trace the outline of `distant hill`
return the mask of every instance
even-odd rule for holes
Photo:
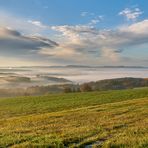
[[[122,78],[110,79],[102,80],[94,82],[85,83],[85,85],[89,85],[92,89],[93,90],[115,90],[126,89],[140,87],[148,87],[148,79],[146,78],[135,78],[125,77],[127,78]],[[83,83],[82,85],[84,85]]]
[[[59,93],[66,92],[64,93],[79,92],[100,91],[113,90],[131,89],[135,88],[144,87],[148,87],[148,78],[122,78],[110,79],[102,80],[94,82],[85,83],[81,84],[72,84],[71,81],[68,80],[63,78],[50,77],[46,76],[38,76],[39,78],[44,79],[47,81],[61,82],[59,84],[49,85],[46,86],[42,85],[38,85],[32,86],[25,88],[12,88],[6,88],[0,89],[0,97],[5,97],[24,96],[32,96],[43,95],[53,93]],[[16,81],[21,80],[26,81],[30,79],[24,78],[18,79],[13,79],[10,81]],[[15,78],[14,76],[13,78]]]
[[[60,78],[48,76],[43,76],[45,75],[41,76],[43,75],[37,75],[37,78],[42,78],[46,80],[55,82],[64,83],[71,83],[73,82],[69,80],[64,78]]]
[[[123,65],[115,66],[108,66],[110,65],[106,66],[94,66],[80,65],[68,65],[64,67],[73,68],[146,68],[148,67],[138,66],[121,66]]]
[[[20,68],[148,68],[148,67],[144,66],[127,66],[121,65],[113,66],[109,65],[103,66],[99,66],[95,65],[97,66],[89,65],[57,65],[53,66],[31,66],[17,67]],[[13,68],[15,68],[14,66]]]

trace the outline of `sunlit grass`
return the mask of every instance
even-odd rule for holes
[[[91,145],[95,147],[127,147],[131,148],[148,147],[148,89],[141,89],[137,90],[114,91],[102,92],[80,93],[52,95],[41,97],[33,97],[8,99],[4,99],[0,100],[1,111],[0,118],[0,147],[58,147],[60,148],[65,147],[83,147]]]

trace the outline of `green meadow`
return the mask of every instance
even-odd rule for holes
[[[148,148],[148,88],[141,88],[139,89],[134,89],[113,91],[87,92],[83,93],[51,94],[46,96],[28,97],[6,98],[0,99],[0,148],[10,147],[15,148],[25,147],[54,148],[89,148],[93,147],[114,148]]]

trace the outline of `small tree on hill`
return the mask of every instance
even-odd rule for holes
[[[80,87],[81,92],[85,92],[92,91],[92,89],[90,85],[85,83],[86,84],[82,84]]]

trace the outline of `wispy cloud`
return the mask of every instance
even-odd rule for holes
[[[95,14],[91,12],[92,13],[88,12],[84,11],[86,12],[82,12],[81,15],[83,17],[90,16],[94,16]]]
[[[99,16],[97,16],[92,19],[88,24],[88,25],[93,26],[97,24],[102,21],[103,21],[104,17],[101,15]]]
[[[138,8],[129,9],[131,8],[126,8],[120,12],[119,11],[119,15],[123,16],[128,20],[136,20],[143,12]]]
[[[3,11],[0,11],[0,16],[1,20],[0,23],[0,27],[4,27],[11,28],[14,30],[18,30],[25,34],[32,34],[39,33],[45,30],[46,28],[48,32],[47,26],[42,23],[39,21],[28,20],[28,19],[17,16],[13,14],[8,13]]]
[[[49,27],[45,25],[41,22],[36,20],[37,21],[28,20],[27,22],[32,24],[38,27],[46,29],[47,28]]]
[[[97,24],[102,21],[103,21],[104,17],[103,15],[98,15],[94,13],[86,12],[82,12],[81,15],[83,17],[89,17],[87,18],[91,19],[89,23],[87,24],[92,26]]]

